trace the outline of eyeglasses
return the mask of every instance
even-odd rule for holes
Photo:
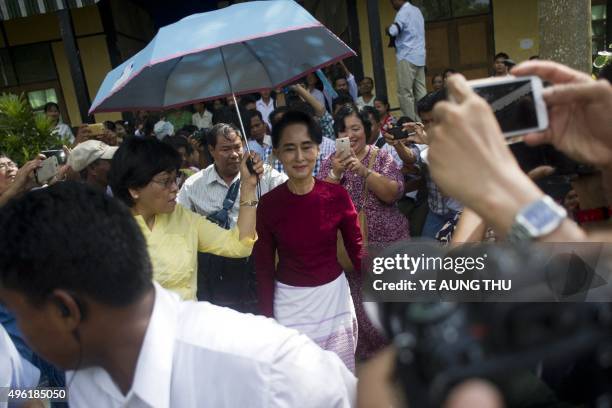
[[[171,189],[173,184],[177,186],[178,188],[178,183],[176,179],[176,177],[170,177],[164,180],[158,180],[152,179],[151,182],[155,183],[163,187],[163,188],[168,190]]]
[[[18,167],[14,162],[10,161],[8,162],[4,162],[0,163],[0,170],[6,170],[10,168],[16,168]]]

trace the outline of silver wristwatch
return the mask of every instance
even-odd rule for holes
[[[567,211],[563,207],[559,205],[549,196],[545,196],[532,203],[522,208],[516,216],[513,224],[507,236],[507,240],[514,243],[534,240],[538,238],[549,234],[557,228],[567,216]]]

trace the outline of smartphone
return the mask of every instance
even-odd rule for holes
[[[344,137],[342,138],[337,138],[335,142],[336,144],[336,151],[337,157],[344,157],[349,156],[351,152],[350,141],[348,137]]]
[[[487,101],[491,107],[506,138],[512,138],[532,132],[539,132],[547,129],[549,125],[547,109],[542,96],[543,85],[541,79],[536,76],[516,77],[508,76],[501,78],[490,78],[478,80],[468,81],[473,90]]]
[[[55,176],[57,175],[59,169],[59,165],[58,160],[56,156],[51,156],[43,161],[41,167],[37,169],[35,174],[37,183],[41,185],[45,184]]]
[[[57,149],[55,150],[49,150],[41,151],[41,154],[48,158],[54,156],[56,156],[58,160],[58,165],[62,165],[66,164],[67,160],[67,158],[66,154],[63,149]]]
[[[411,136],[416,134],[416,132],[408,132],[404,131],[399,127],[393,127],[386,132],[392,135],[393,135],[394,140],[398,140],[405,139]]]

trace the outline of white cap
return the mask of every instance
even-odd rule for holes
[[[154,132],[156,136],[160,141],[165,137],[174,135],[174,127],[171,122],[159,120],[154,126]]]
[[[98,140],[89,140],[79,144],[73,149],[68,158],[67,163],[74,171],[79,172],[81,171],[98,159],[111,160],[118,148],[115,146],[110,146]]]

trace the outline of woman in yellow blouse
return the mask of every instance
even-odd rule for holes
[[[227,230],[176,204],[177,187],[177,173],[181,163],[181,157],[173,148],[154,139],[142,139],[135,137],[124,142],[114,155],[109,176],[109,183],[114,195],[130,207],[147,241],[149,254],[153,265],[154,279],[166,288],[174,291],[186,300],[195,300],[197,287],[197,251],[206,252],[226,257],[241,258],[250,256],[256,237],[255,228],[256,204],[256,180],[263,171],[263,164],[257,158],[253,158],[256,175],[250,174],[246,164],[246,155],[242,158],[241,167],[240,207],[237,224],[233,229]]]

